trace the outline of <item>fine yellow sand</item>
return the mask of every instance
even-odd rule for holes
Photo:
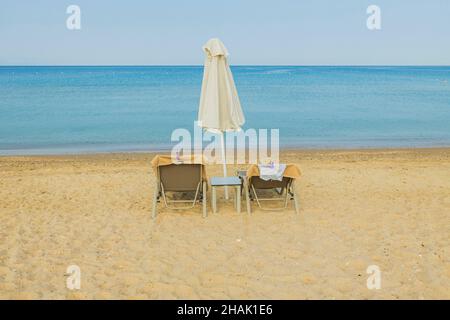
[[[416,149],[410,150],[305,151],[282,151],[282,161],[299,164],[304,175],[297,185],[301,202],[301,215],[295,215],[291,207],[284,212],[255,210],[250,217],[244,212],[238,216],[230,203],[219,202],[219,213],[202,219],[200,207],[184,213],[162,210],[154,222],[150,217],[154,177],[150,166],[151,154],[128,154],[46,157],[0,157],[0,299],[93,299],[218,298],[307,299],[311,298],[414,299],[450,299],[450,149]],[[66,288],[66,267],[77,264],[81,269],[81,289],[72,291]],[[381,271],[381,290],[369,290],[366,285],[368,265],[378,265]],[[220,174],[221,166],[207,166],[209,176]],[[238,167],[228,166],[231,173]]]

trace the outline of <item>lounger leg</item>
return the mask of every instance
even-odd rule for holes
[[[152,207],[152,218],[153,220],[156,216],[157,210],[157,201],[159,190],[157,181],[155,184],[154,191]]]
[[[296,214],[299,214],[299,203],[297,194],[295,188],[295,180],[292,184],[292,189],[294,201],[294,205]]]
[[[217,211],[217,204],[216,200],[217,202],[216,193],[216,187],[212,187],[212,205],[213,213],[216,213]]]
[[[206,183],[204,182],[202,183],[203,189],[203,197],[202,201],[203,213],[203,217],[206,218],[207,216],[207,202],[206,187]]]
[[[244,189],[246,201],[247,210],[247,214],[251,214],[251,210],[250,197],[249,192],[248,185],[246,181],[244,181]]]

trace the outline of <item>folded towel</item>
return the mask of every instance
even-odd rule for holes
[[[275,164],[263,165],[262,164],[258,165],[259,168],[260,178],[265,181],[274,180],[282,181],[284,172],[286,168],[286,164]]]

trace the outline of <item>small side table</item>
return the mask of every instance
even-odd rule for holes
[[[234,176],[228,177],[211,177],[210,181],[212,189],[212,205],[213,213],[217,213],[217,204],[216,187],[223,187],[227,186],[235,188],[235,206],[237,213],[241,213],[241,178]]]

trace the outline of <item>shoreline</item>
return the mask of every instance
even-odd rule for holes
[[[450,151],[450,146],[440,146],[438,147],[388,147],[346,148],[298,148],[294,147],[280,148],[280,154],[297,152],[303,154],[317,154],[348,153],[381,153],[398,152],[402,153],[409,152],[417,152],[421,153],[434,152],[446,152]],[[162,150],[133,151],[125,152],[121,151],[117,152],[92,152],[59,154],[32,154],[28,155],[24,154],[12,155],[4,155],[0,154],[0,160],[5,160],[17,158],[37,158],[35,159],[41,158],[45,159],[52,158],[91,158],[100,157],[104,158],[111,157],[119,157],[117,156],[128,157],[133,156],[142,157],[153,156],[159,154],[170,154],[170,149]]]

